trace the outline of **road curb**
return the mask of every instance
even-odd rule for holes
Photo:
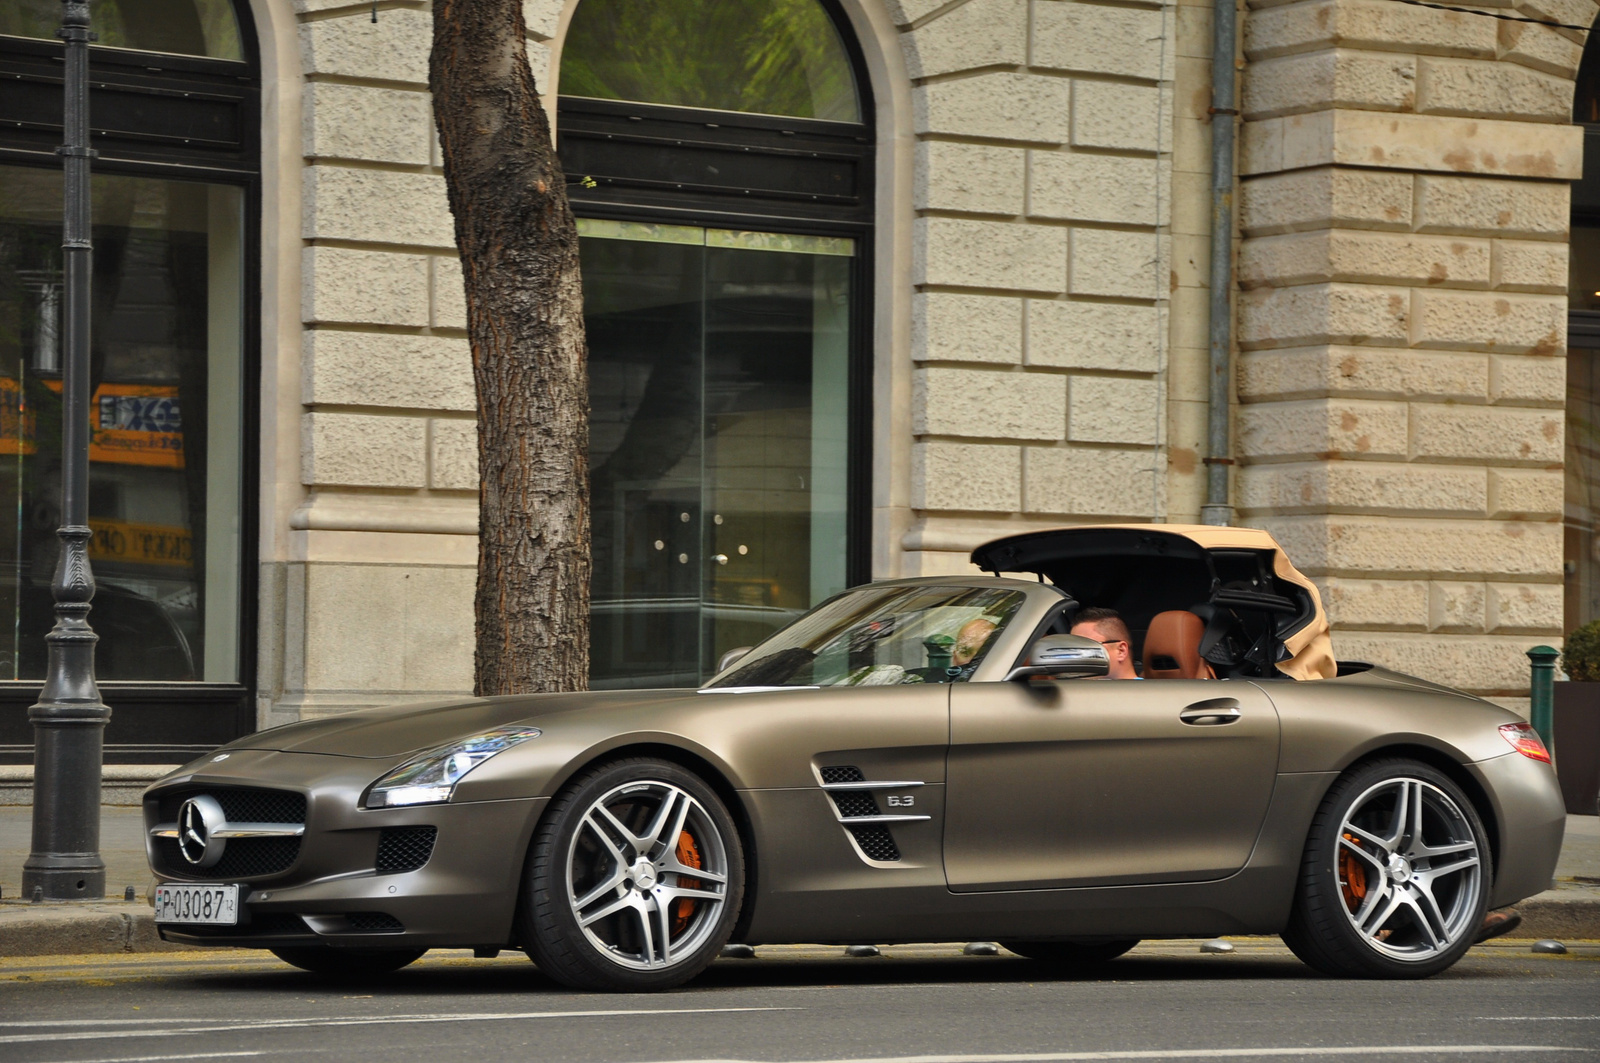
[[[140,903],[44,904],[0,903],[0,957],[176,951],[184,947],[160,941],[150,906]]]

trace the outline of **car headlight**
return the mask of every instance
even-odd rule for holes
[[[367,809],[448,802],[461,779],[479,765],[500,752],[540,735],[540,729],[524,726],[507,726],[489,730],[426,751],[387,773],[374,784],[365,802]]]

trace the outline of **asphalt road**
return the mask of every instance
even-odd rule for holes
[[[437,952],[398,974],[349,984],[290,970],[264,954],[239,952],[0,960],[0,1059],[8,1063],[145,1063],[159,1060],[364,1061],[618,1063],[697,1060],[1030,1063],[1084,1059],[1214,1059],[1600,1060],[1600,942],[1573,946],[1567,956],[1532,955],[1526,943],[1482,945],[1448,973],[1421,983],[1338,982],[1314,976],[1273,939],[1241,939],[1232,955],[1201,955],[1195,942],[1146,944],[1091,978],[1069,978],[1020,958],[961,956],[958,946],[900,947],[878,958],[845,958],[837,948],[763,948],[756,960],[724,959],[683,991],[645,996],[578,994],[552,984],[519,954],[475,961],[466,953]]]

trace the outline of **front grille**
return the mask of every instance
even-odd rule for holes
[[[351,930],[366,932],[404,932],[404,925],[397,919],[390,915],[380,912],[352,912],[345,916]]]
[[[305,795],[296,792],[268,789],[229,787],[195,788],[191,787],[160,794],[159,815],[162,822],[176,822],[182,803],[192,797],[205,794],[217,800],[229,822],[305,823],[307,807]]]
[[[883,826],[871,825],[867,826],[848,827],[862,851],[869,859],[886,862],[899,861],[901,855],[890,832]]]
[[[219,880],[257,878],[281,873],[293,865],[300,851],[301,837],[266,837],[262,838],[237,838],[228,840],[218,864],[200,870],[183,858],[177,840],[169,838],[154,839],[158,869],[186,877]],[[186,787],[162,793],[158,798],[158,816],[160,823],[176,823],[183,803],[191,797],[206,795],[217,800],[228,823],[305,824],[308,804],[304,794],[283,790],[242,787]]]
[[[410,826],[383,829],[380,833],[375,869],[379,873],[394,873],[414,871],[424,866],[430,858],[436,839],[437,829],[433,826]]]
[[[287,870],[297,859],[301,842],[300,837],[229,838],[219,862],[203,870],[191,864],[182,856],[177,838],[155,838],[155,850],[158,863],[170,872],[187,877],[220,880],[253,878],[277,874]]]
[[[881,814],[875,799],[869,791],[844,791],[840,792],[831,792],[830,796],[838,807],[841,816],[848,817],[875,816]]]
[[[820,769],[822,779],[824,783],[862,782],[866,780],[858,766],[827,766]]]

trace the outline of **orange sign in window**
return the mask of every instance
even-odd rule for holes
[[[193,560],[191,532],[186,528],[119,521],[90,519],[92,533],[89,545],[90,560],[171,566],[190,566]]]
[[[177,387],[164,386],[104,383],[94,393],[89,417],[91,430],[90,461],[178,468],[184,467],[182,423]],[[36,415],[26,407],[25,397],[17,380],[0,377],[0,455],[35,454]],[[60,380],[45,380],[45,387],[60,393]]]

